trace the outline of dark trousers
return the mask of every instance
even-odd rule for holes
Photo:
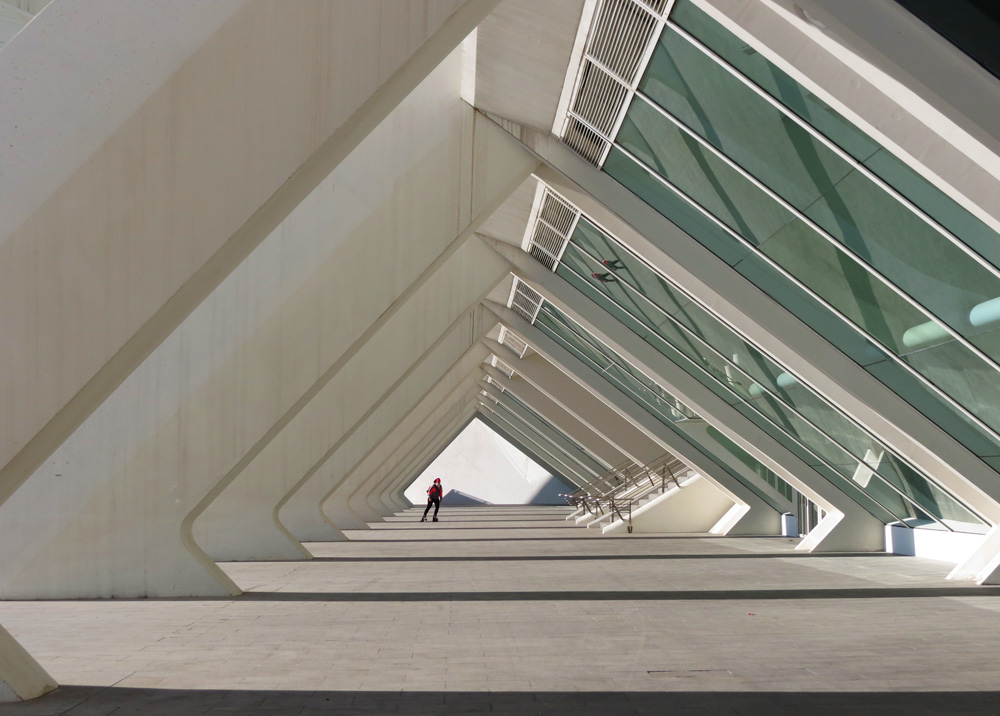
[[[423,517],[426,518],[432,504],[433,504],[435,508],[434,513],[434,518],[438,517],[437,516],[441,501],[440,498],[429,498]]]

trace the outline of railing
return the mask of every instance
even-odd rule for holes
[[[632,511],[639,502],[668,490],[668,481],[680,488],[677,471],[687,468],[685,464],[668,453],[645,465],[630,461],[620,464],[585,487],[562,495],[571,505],[599,519],[610,515],[626,523],[628,531],[632,532]]]
[[[663,456],[657,460],[642,467],[641,472],[634,481],[635,489],[622,492],[611,496],[609,506],[612,513],[627,526],[627,531],[631,534],[633,527],[632,522],[633,508],[657,495],[664,494],[668,489],[668,480],[679,489],[681,487],[676,471],[686,468],[685,464],[669,454]]]

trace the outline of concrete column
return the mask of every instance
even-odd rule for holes
[[[578,444],[583,446],[608,465],[613,467],[629,459],[622,451],[611,443],[603,436],[584,424],[565,409],[517,374],[510,378],[490,365],[484,369],[495,385],[499,385],[524,402],[530,405],[548,418]]]
[[[480,119],[456,96],[461,74],[460,56],[451,56],[357,152],[342,163],[328,185],[313,195],[125,382],[3,509],[0,515],[37,514],[31,505],[46,504],[45,519],[1,519],[0,593],[12,597],[229,595],[239,590],[200,548],[190,534],[194,520],[299,414],[370,336],[365,335],[382,316],[408,300],[410,286],[440,258],[443,263],[527,176],[536,162],[505,134]],[[466,288],[482,278],[477,265],[500,276],[502,262],[484,263],[481,253],[470,246],[455,258],[468,264]],[[453,302],[444,285],[426,296],[438,295],[423,308],[434,313]],[[347,417],[336,412],[324,415],[331,430],[344,430]],[[330,440],[317,427],[308,440]],[[295,451],[283,456],[295,470]],[[392,266],[391,280],[376,280]],[[362,194],[351,189],[362,176]]]
[[[580,300],[579,292],[560,277],[548,271],[522,253],[517,255],[500,247],[525,275],[534,289],[551,298],[575,321],[647,375],[662,380],[670,392],[708,422],[826,511],[825,525],[818,525],[819,534],[802,542],[812,551],[823,542],[825,550],[884,550],[884,525],[804,462],[750,421],[738,411],[611,316],[590,302]]]
[[[731,268],[610,177],[595,169],[554,138],[522,127],[515,134],[549,166],[537,171],[539,178],[548,183],[717,314],[784,365],[793,367],[796,377],[843,410],[896,453],[903,456],[993,522],[1000,523],[1000,480],[983,462],[841,352]],[[657,244],[644,237],[658,236]],[[659,247],[670,245],[669,254]]]
[[[387,480],[410,481],[443,450],[460,429],[474,415],[474,407],[470,404],[477,390],[479,374],[476,370],[457,386],[446,400],[434,407],[420,426],[403,440],[395,450],[371,471],[356,471],[332,491],[322,507],[326,513],[340,500],[356,515],[366,522],[379,520],[383,517],[367,503],[366,499],[377,486]]]
[[[664,448],[617,413],[608,409],[600,398],[578,388],[576,382],[557,367],[547,361],[530,357],[522,360],[506,347],[491,341],[485,341],[492,351],[510,365],[518,364],[517,377],[564,409],[584,425],[601,435],[631,461],[640,464],[648,464],[664,454]]]
[[[392,390],[427,359],[434,356],[441,365],[449,364],[480,337],[474,308],[508,272],[506,264],[470,239],[442,264],[418,277],[416,290],[393,304],[363,336],[363,344],[350,352],[350,361],[340,361],[320,379],[329,381],[312,389],[293,417],[285,413],[273,440],[240,462],[247,465],[195,521],[192,533],[201,547],[215,560],[291,559],[308,556],[308,552],[272,519],[275,506],[297,481],[330,448],[329,441],[337,441],[377,408]],[[435,348],[443,344],[447,351],[435,356]]]
[[[337,441],[302,477],[274,508],[277,519],[301,541],[326,541],[335,525],[340,528],[363,528],[364,524],[348,510],[336,520],[332,520],[321,510],[321,504],[334,487],[359,463],[376,453],[400,442],[408,431],[426,415],[421,407],[444,399],[457,381],[475,370],[489,352],[477,342],[442,372],[429,361],[393,390],[388,398],[374,412],[359,423],[350,434]]]
[[[740,482],[723,473],[696,448],[661,423],[644,409],[597,375],[578,359],[508,308],[496,305],[497,319],[527,342],[544,359],[555,365],[568,375],[579,385],[603,402],[606,410],[614,411],[662,447],[661,452],[670,452],[711,481],[735,503],[743,507],[743,513],[737,525],[742,533],[773,534],[779,531],[779,513]],[[524,360],[511,366],[520,374],[525,374],[530,361]]]
[[[509,395],[483,380],[479,386],[487,393],[487,399],[481,401],[492,409],[494,405],[518,418],[520,426],[543,437],[558,450],[565,459],[569,460],[583,472],[597,478],[611,469],[611,465],[604,464],[583,450],[581,446],[564,432],[561,426],[551,421],[542,413],[542,421],[510,399]]]
[[[558,445],[546,437],[544,433],[520,421],[496,407],[495,403],[489,399],[480,396],[478,402],[481,411],[489,415],[494,422],[504,426],[521,440],[545,457],[546,461],[555,465],[561,474],[571,479],[575,484],[582,485],[592,483],[598,475],[579,464]]]
[[[0,703],[15,702],[35,698],[54,689],[58,686],[56,682],[34,658],[4,629],[0,626]]]
[[[498,0],[418,0],[385,12],[382,3],[303,3],[291,8],[267,2],[246,2],[70,176],[0,245],[0,325],[9,344],[20,348],[0,355],[0,373],[5,399],[0,407],[0,503],[7,499],[217,287],[463,39],[496,5]],[[50,86],[51,76],[32,81],[29,64],[19,70],[20,86]],[[26,310],[24,296],[34,297]]]

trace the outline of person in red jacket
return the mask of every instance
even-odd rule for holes
[[[428,513],[433,503],[435,509],[433,517],[434,522],[439,521],[437,516],[443,494],[443,490],[440,478],[436,478],[432,484],[427,490],[428,498],[427,506],[420,522],[425,522]]]

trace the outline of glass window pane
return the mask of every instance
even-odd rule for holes
[[[644,167],[631,159],[617,148],[612,148],[605,162],[603,170],[688,234],[695,237],[712,252],[731,265],[748,255],[750,250],[742,243],[674,193],[668,190]]]
[[[696,140],[683,132],[643,100],[636,98],[632,103],[615,141],[725,224],[752,243],[759,244],[793,218],[788,211],[766,196],[764,192]]]
[[[729,32],[709,17],[689,0],[678,0],[670,16],[670,20],[676,23],[756,84],[808,122],[858,160],[865,159],[878,149],[879,145],[814,95],[806,90],[785,73],[772,64],[754,49]]]
[[[662,35],[638,89],[645,94],[692,130],[797,208],[804,209],[853,170],[849,163],[791,119],[673,30],[667,26]]]

